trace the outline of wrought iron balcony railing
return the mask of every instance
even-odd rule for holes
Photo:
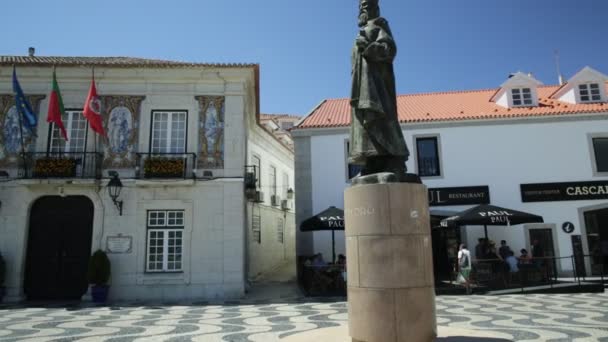
[[[94,152],[29,152],[24,154],[22,159],[19,164],[19,171],[18,176],[21,178],[36,179],[59,178],[71,178],[100,179],[102,175],[101,170],[102,154]]]
[[[161,179],[182,178],[187,179],[196,177],[195,173],[196,157],[196,153],[137,153],[136,156],[137,156],[135,177],[141,179],[163,178]]]

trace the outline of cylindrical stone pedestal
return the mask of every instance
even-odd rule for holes
[[[426,342],[433,341],[437,335],[430,223],[427,188],[423,184],[405,183],[389,183],[385,184],[359,185],[348,188],[345,192],[345,211],[349,332],[353,341],[370,342]]]

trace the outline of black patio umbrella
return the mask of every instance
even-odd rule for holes
[[[300,230],[303,232],[318,231],[332,231],[332,262],[335,262],[335,230],[344,230],[344,210],[331,206],[325,210],[303,221],[300,226]]]
[[[504,208],[488,204],[483,204],[474,207],[442,220],[441,222],[441,226],[446,227],[450,226],[473,225],[483,225],[484,227],[485,238],[488,239],[487,226],[490,225],[507,226],[528,223],[544,223],[542,216],[532,214],[511,209]]]

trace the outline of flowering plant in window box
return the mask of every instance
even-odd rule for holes
[[[33,172],[35,177],[74,177],[76,174],[76,166],[77,162],[75,159],[67,158],[42,158],[36,160]]]
[[[184,173],[184,159],[173,159],[156,157],[145,160],[144,166],[145,177],[171,178],[176,178],[183,177]]]

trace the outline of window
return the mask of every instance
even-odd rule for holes
[[[350,180],[356,176],[361,172],[362,167],[361,165],[357,165],[351,164],[348,162],[350,149],[350,142],[346,139],[345,146],[345,163],[347,166],[347,180]]]
[[[152,116],[151,153],[184,153],[186,149],[186,131],[187,113],[184,111],[175,112],[163,111],[153,111]]]
[[[598,83],[591,83],[587,84],[581,84],[579,85],[579,89],[580,101],[583,102],[596,102],[601,101],[600,88]]]
[[[51,129],[50,146],[50,152],[85,152],[85,143],[87,136],[87,122],[81,111],[66,110],[62,118],[63,123],[69,140],[66,142],[61,134],[59,127],[53,124]]]
[[[282,218],[278,218],[277,221],[277,241],[282,244],[284,243],[284,221]]]
[[[147,255],[146,272],[179,272],[183,270],[182,258],[183,254],[184,211],[168,210],[150,210],[147,215]]]
[[[282,176],[282,195],[284,199],[287,199],[288,197],[288,191],[290,187],[289,182],[289,176],[287,173],[283,173]]]
[[[596,137],[591,139],[592,141],[595,158],[596,168],[597,172],[608,172],[608,137]]]
[[[533,105],[532,94],[531,89],[529,88],[516,88],[511,90],[513,103],[513,106],[531,106]]]
[[[253,241],[259,243],[257,244],[261,244],[261,214],[259,213],[253,213],[252,216],[252,237]]]
[[[276,171],[276,167],[272,166],[271,165],[269,169],[270,189],[272,197],[277,195],[277,186]]]
[[[255,155],[253,155],[252,158],[252,163],[255,167],[254,173],[255,171],[255,176],[257,177],[256,188],[261,188],[261,160],[259,156]]]
[[[440,165],[439,158],[438,141],[437,137],[424,137],[422,138],[416,138],[417,157],[418,175],[422,177],[429,176],[440,176]]]

